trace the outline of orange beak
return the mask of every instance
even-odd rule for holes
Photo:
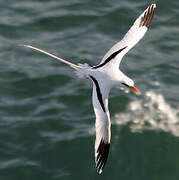
[[[137,94],[141,94],[139,90],[134,86],[131,86],[130,89],[131,89],[137,93]]]

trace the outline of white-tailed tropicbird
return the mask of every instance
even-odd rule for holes
[[[61,58],[49,53],[45,51],[30,45],[23,45],[23,46],[39,51],[52,57],[60,61],[69,65],[76,70],[78,76],[82,78],[86,78],[92,80],[93,84],[93,93],[92,98],[94,111],[96,116],[95,128],[96,128],[95,153],[95,158],[96,166],[98,173],[102,172],[105,166],[108,157],[111,137],[111,126],[110,115],[108,107],[108,96],[111,88],[117,86],[124,86],[129,88],[133,90],[140,95],[140,91],[134,86],[134,81],[119,70],[120,63],[123,57],[132,47],[138,43],[140,39],[144,36],[150,25],[151,24],[156,6],[156,4],[151,4],[136,20],[132,26],[129,30],[125,35],[122,40],[113,46],[105,55],[99,65],[94,66],[90,66],[86,64],[81,64],[77,65],[67,61]]]

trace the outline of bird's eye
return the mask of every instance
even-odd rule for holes
[[[121,83],[124,85],[129,88],[130,86],[125,83]]]

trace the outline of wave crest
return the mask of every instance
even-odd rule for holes
[[[114,115],[116,120],[115,119],[116,124],[122,124],[120,125],[126,124],[128,123],[130,127],[133,132],[140,131],[147,129],[158,130],[162,130],[166,132],[171,132],[174,136],[179,136],[179,107],[178,109],[173,107],[169,104],[166,101],[163,95],[159,93],[156,93],[151,91],[147,91],[145,94],[145,98],[141,100],[135,100],[129,103],[127,107],[127,112]]]

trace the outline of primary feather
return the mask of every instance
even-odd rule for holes
[[[105,62],[108,57],[109,57],[116,52],[125,47],[126,47],[122,52],[115,56],[115,62],[116,60],[119,65],[121,61],[123,56],[133,47],[138,43],[143,36],[144,36],[148,29],[150,24],[151,24],[154,14],[156,6],[156,4],[152,4],[139,16],[131,27],[120,42],[116,43],[105,55],[100,63],[101,64]]]

